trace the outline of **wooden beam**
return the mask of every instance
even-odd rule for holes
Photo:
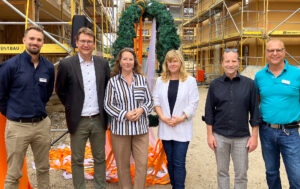
[[[9,1],[10,4],[15,5],[21,5],[25,4],[26,6],[26,1],[25,0],[23,1]],[[5,3],[1,1],[0,4],[1,5],[7,5]]]

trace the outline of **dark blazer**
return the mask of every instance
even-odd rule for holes
[[[58,70],[56,81],[55,90],[58,96],[62,103],[65,107],[66,120],[69,132],[72,134],[76,131],[78,124],[80,120],[85,96],[84,92],[83,79],[80,65],[79,56],[77,55],[61,60],[59,65]],[[104,109],[104,98],[106,86],[109,79],[110,71],[109,66],[107,60],[101,58],[96,56],[93,56],[96,78],[97,92],[100,115],[102,120],[102,125],[107,129],[107,115]]]

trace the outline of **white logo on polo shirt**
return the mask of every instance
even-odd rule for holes
[[[45,82],[46,84],[47,80],[46,78],[39,78],[40,83],[41,82]]]
[[[282,79],[284,80],[280,81],[284,84],[290,85],[290,81]]]

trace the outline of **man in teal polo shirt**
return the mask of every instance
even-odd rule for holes
[[[264,162],[265,160],[267,182],[270,189],[282,189],[281,184],[279,168],[280,166],[280,154],[282,155],[291,189],[300,189],[300,139],[299,135],[300,105],[300,69],[297,68],[288,64],[288,62],[284,59],[286,52],[284,44],[281,40],[273,39],[266,44],[266,57],[268,62],[267,66],[256,74],[255,81],[260,98],[260,112],[262,116],[262,122],[260,126],[260,137]]]

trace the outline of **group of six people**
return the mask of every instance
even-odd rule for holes
[[[162,141],[168,162],[167,166],[171,184],[173,189],[181,189],[185,187],[187,149],[193,133],[193,121],[199,102],[198,88],[195,78],[188,75],[185,69],[183,55],[177,50],[170,50],[166,55],[161,76],[157,78],[155,88],[152,95],[133,49],[125,48],[120,51],[111,72],[107,60],[92,55],[95,45],[95,37],[93,31],[84,27],[78,30],[76,41],[78,51],[76,55],[61,60],[57,71],[55,91],[65,108],[66,121],[71,141],[71,163],[74,189],[85,189],[84,172],[84,157],[86,141],[90,141],[94,163],[94,187],[98,189],[106,189],[106,176],[105,145],[107,124],[110,128],[112,148],[116,162],[120,189],[141,189],[145,187],[147,171],[149,136],[149,125],[148,116],[154,108],[159,118],[158,136]],[[300,69],[290,66],[284,58],[286,50],[283,42],[277,39],[272,39],[266,45],[266,56],[268,63],[265,68],[257,73],[254,81],[239,74],[239,56],[236,49],[225,49],[222,58],[223,75],[212,82],[208,91],[203,119],[207,125],[207,141],[210,148],[215,152],[217,167],[218,189],[229,189],[229,162],[232,157],[235,174],[235,188],[240,189],[247,188],[248,153],[256,149],[258,142],[258,130],[260,136],[263,155],[266,167],[267,183],[270,189],[281,189],[279,169],[281,153],[287,173],[291,189],[300,189],[300,139],[298,130],[300,117]],[[8,168],[4,189],[17,189],[21,177],[24,158],[29,144],[32,149],[37,170],[38,189],[50,189],[49,176],[50,122],[45,107],[54,90],[54,66],[39,54],[44,42],[43,30],[38,27],[29,27],[24,34],[25,51],[1,64],[0,73],[0,112],[7,117],[5,136]],[[131,154],[135,162],[135,175],[133,186],[130,171],[130,160]],[[248,121],[253,128],[250,135]]]

